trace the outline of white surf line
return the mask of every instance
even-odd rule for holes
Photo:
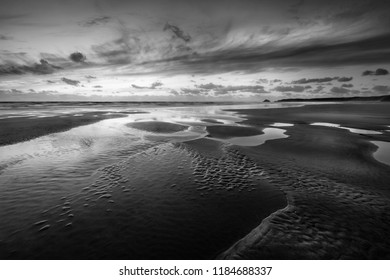
[[[277,123],[270,124],[270,126],[279,127],[290,127],[294,126],[294,124],[288,123],[281,123],[275,122]]]
[[[373,153],[373,157],[378,161],[385,164],[390,166],[390,142],[380,141],[369,141],[378,147],[378,149]]]
[[[316,123],[312,123],[309,125],[320,126],[332,127],[337,128],[344,129],[348,130],[353,133],[360,134],[382,134],[382,132],[372,130],[368,130],[352,128],[340,126],[339,124],[330,123],[322,122],[314,122]]]

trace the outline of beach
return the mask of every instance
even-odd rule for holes
[[[0,258],[5,259],[375,259],[390,258],[390,180],[389,144],[390,140],[390,104],[378,102],[351,103],[222,105],[218,104],[196,105],[177,104],[173,106],[122,104],[103,110],[95,104],[62,113],[63,109],[42,116],[43,108],[32,115],[24,109],[18,114],[9,112],[1,117],[2,129],[0,136],[0,186],[1,201]],[[43,111],[53,112],[49,105]]]

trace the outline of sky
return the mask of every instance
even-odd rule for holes
[[[195,1],[179,0],[140,1],[134,0],[0,0],[0,101],[217,101],[262,101],[266,99],[273,101],[285,98],[313,98],[382,95],[390,94],[390,0],[238,0],[199,0]]]

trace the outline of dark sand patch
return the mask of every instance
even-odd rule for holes
[[[208,119],[201,119],[201,121],[211,123],[219,124],[223,124],[224,123],[217,120],[213,119],[206,118]]]
[[[80,126],[95,123],[102,120],[107,119],[126,117],[128,113],[126,114],[114,112],[107,114],[107,112],[97,111],[95,112],[86,112],[82,114],[69,114],[54,116],[49,116],[41,118],[21,117],[2,119],[0,119],[0,146],[12,144],[33,139],[41,136],[64,131]]]
[[[254,127],[233,126],[225,125],[217,125],[215,126],[208,126],[207,129],[208,134],[209,132],[209,137],[224,139],[228,138],[237,137],[241,137],[258,135],[263,134],[262,130],[258,128]]]
[[[220,258],[232,259],[386,259],[390,258],[390,221],[390,167],[373,160],[372,153],[377,149],[369,140],[373,137],[380,137],[355,134],[335,128],[310,126],[305,124],[299,124],[287,129],[289,138],[271,141],[257,147],[228,147],[240,157],[247,157],[263,168],[264,175],[270,183],[280,187],[287,194],[288,206],[272,214],[257,227],[220,256]],[[341,123],[349,121],[349,126],[367,128],[378,128],[384,123],[388,123],[388,111],[384,110],[384,104],[372,105],[334,105],[339,112],[337,116],[324,112],[332,109],[329,105],[311,106],[295,109],[279,109],[278,113],[267,110],[251,110],[249,119],[244,122],[253,124],[267,121],[274,122],[288,120],[295,123],[309,123],[314,120]],[[361,106],[362,115],[351,118]]]
[[[181,131],[185,130],[189,127],[187,126],[174,123],[157,121],[139,121],[141,122],[136,122],[127,124],[128,127],[134,128],[145,131],[149,132],[158,133],[172,133]]]
[[[264,180],[258,166],[251,161],[236,157],[234,153],[226,153],[220,142],[207,139],[199,142],[195,141],[177,144],[167,143],[155,146],[134,154],[123,160],[99,169],[91,183],[82,189],[78,189],[55,201],[47,211],[39,213],[31,223],[28,229],[7,235],[1,245],[0,258],[25,259],[212,259],[225,250],[233,243],[259,224],[264,218],[286,205],[286,199],[282,192]],[[209,153],[218,149],[221,154]],[[200,145],[203,152],[198,152]]]
[[[300,107],[279,108],[263,110],[254,109],[232,110],[227,110],[237,112],[248,116],[248,120],[241,122],[245,124],[255,124],[259,126],[268,125],[277,122],[286,122],[294,124],[307,124],[315,122],[321,122],[336,123],[346,127],[361,129],[376,130],[384,130],[390,122],[390,117],[388,112],[390,112],[390,103],[361,103],[347,104],[333,104],[307,105]]]

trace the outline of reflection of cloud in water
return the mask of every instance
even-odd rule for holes
[[[287,138],[288,136],[284,134],[286,130],[275,128],[266,128],[262,130],[264,134],[252,136],[240,137],[229,138],[224,140],[225,141],[232,144],[243,146],[256,146],[264,144],[266,141],[278,139]]]
[[[380,141],[371,141],[372,143],[378,147],[378,148],[374,153],[373,155],[376,160],[385,164],[390,165],[390,142]]]
[[[270,126],[279,127],[290,127],[294,126],[294,124],[286,123],[277,123],[279,122],[271,124],[270,125]]]

